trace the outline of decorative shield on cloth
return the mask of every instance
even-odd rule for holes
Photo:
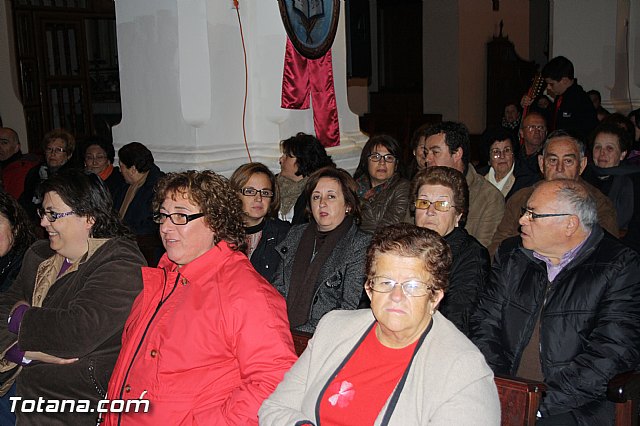
[[[296,50],[306,58],[315,59],[322,57],[331,48],[337,29],[340,6],[339,0],[278,0],[279,7],[285,29]]]

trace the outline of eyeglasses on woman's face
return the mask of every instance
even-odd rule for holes
[[[255,196],[258,194],[265,198],[271,198],[274,196],[274,192],[270,189],[258,189],[251,187],[245,187],[240,190],[241,194],[245,196]]]
[[[491,150],[491,156],[494,158],[507,157],[513,155],[513,149],[510,147],[506,147],[503,149],[495,148]]]
[[[431,205],[433,205],[435,210],[442,212],[446,212],[450,210],[453,205],[448,201],[442,200],[436,201],[432,201],[425,199],[417,199],[415,202],[415,208],[423,210],[428,210]]]
[[[62,213],[58,213],[51,210],[47,211],[42,208],[38,208],[37,213],[40,219],[44,217],[51,223],[55,222],[56,220],[64,217],[69,216],[75,213],[74,211],[70,211]]]
[[[45,150],[46,153],[49,154],[55,155],[64,153],[67,151],[63,148],[59,147],[47,147]]]
[[[398,284],[402,289],[404,294],[408,297],[422,297],[428,295],[433,288],[433,287],[423,282],[416,280],[411,280],[400,283],[385,277],[377,276],[369,279],[369,286],[372,291],[383,293],[390,293]]]
[[[175,225],[187,225],[191,221],[199,218],[204,216],[204,213],[198,213],[189,215],[181,213],[176,213],[168,214],[160,212],[153,213],[153,221],[158,224],[164,224],[167,218]]]
[[[368,159],[373,162],[379,162],[383,159],[385,163],[393,163],[396,161],[396,157],[392,154],[387,154],[383,155],[379,153],[376,152],[369,154]]]

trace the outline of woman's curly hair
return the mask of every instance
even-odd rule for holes
[[[153,207],[154,211],[159,211],[161,205],[167,197],[176,197],[177,194],[186,195],[189,201],[198,206],[204,214],[204,219],[214,235],[214,243],[227,242],[232,249],[246,253],[247,245],[245,238],[242,203],[228,180],[224,177],[210,170],[198,171],[190,170],[185,172],[169,173],[159,180],[156,186]]]
[[[449,272],[452,261],[452,256],[449,246],[437,232],[406,223],[399,223],[381,228],[375,233],[366,254],[366,261],[365,266],[368,279],[375,277],[374,263],[377,256],[386,253],[404,257],[421,259],[424,263],[425,269],[431,276],[432,296],[439,290],[446,291],[449,281]]]

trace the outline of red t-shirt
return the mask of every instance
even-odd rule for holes
[[[364,340],[327,388],[322,397],[319,409],[319,416],[322,424],[339,425],[372,425],[395,388],[408,366],[417,345],[417,341],[407,347],[399,349],[388,348],[379,342],[375,333],[377,325],[368,333]]]

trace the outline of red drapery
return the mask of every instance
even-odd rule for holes
[[[310,97],[313,104],[313,114],[316,136],[325,147],[338,146],[340,139],[340,135],[332,65],[331,49],[322,57],[314,60],[305,58],[296,51],[291,41],[287,37],[283,76],[281,108],[290,109],[308,109],[310,105]]]

